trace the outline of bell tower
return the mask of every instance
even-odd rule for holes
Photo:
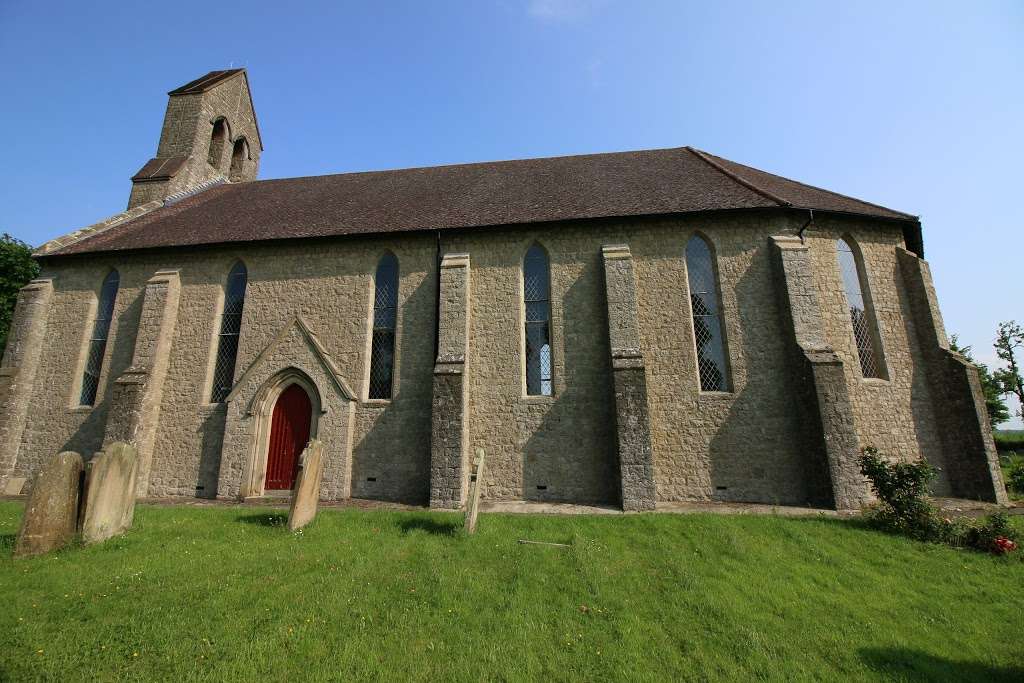
[[[210,182],[243,182],[256,180],[260,155],[263,149],[246,70],[232,69],[211,72],[170,92],[156,156],[148,161],[132,178],[133,184],[128,209]]]

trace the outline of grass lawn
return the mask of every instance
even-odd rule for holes
[[[289,534],[280,512],[234,507],[199,508],[139,506],[133,531],[102,545],[17,561],[10,558],[22,504],[0,501],[0,680],[353,680],[706,680],[1024,680],[1024,553],[1000,558],[885,536],[851,520],[703,515],[558,516],[483,515],[475,537],[460,534],[461,516],[441,513],[327,510],[303,533]],[[520,538],[568,543],[569,549],[515,543]]]

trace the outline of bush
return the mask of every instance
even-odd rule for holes
[[[1014,542],[1015,535],[1014,530],[1010,525],[1008,516],[1002,512],[997,512],[975,524],[968,527],[963,537],[964,545],[983,551],[992,552],[998,554],[1004,554],[1017,548]]]
[[[967,547],[998,554],[1004,554],[1015,550],[1015,533],[1005,512],[998,512],[980,520],[954,520],[940,517],[939,512],[928,496],[930,483],[935,477],[936,469],[925,461],[888,463],[874,447],[865,447],[858,460],[862,472],[868,479],[880,502],[869,514],[869,520],[877,527],[891,533],[898,533],[922,541],[944,543],[958,547]]]
[[[923,461],[912,463],[907,462],[887,463],[872,446],[863,449],[858,462],[862,473],[870,480],[873,490],[880,500],[880,505],[871,513],[872,521],[883,530],[907,535],[918,540],[933,541],[941,540],[943,532],[937,510],[927,497],[930,483],[936,473],[935,468]]]
[[[1024,494],[1024,461],[1019,460],[1014,464],[1010,470],[1007,484],[1010,489],[1017,493]]]

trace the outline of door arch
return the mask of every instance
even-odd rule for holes
[[[286,387],[277,398],[272,411],[264,489],[269,490],[291,490],[294,486],[300,456],[309,441],[312,421],[312,402],[306,390],[300,384],[294,383]]]

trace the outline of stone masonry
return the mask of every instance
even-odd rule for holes
[[[953,495],[1004,504],[1008,502],[978,374],[977,369],[964,358],[950,350],[927,262],[905,249],[897,249],[897,257],[911,302],[914,324],[919,333],[918,342],[926,359],[928,376],[931,380],[934,394],[942,398],[935,407],[945,427],[941,432],[945,454],[943,464],[951,470],[949,474]]]
[[[155,200],[160,200],[208,181],[220,178],[234,182],[250,181],[256,179],[262,144],[251,99],[247,73],[237,69],[235,74],[207,88],[198,87],[182,92],[171,91],[156,156],[134,177],[128,208],[132,209]],[[224,119],[226,127],[225,142],[211,161],[212,130],[217,119]],[[245,153],[241,171],[231,174],[233,145],[240,140],[244,140]]]
[[[142,294],[142,307],[131,366],[115,380],[111,400],[112,408],[105,431],[104,449],[114,442],[127,442],[136,448],[138,481],[133,490],[143,498],[148,492],[154,443],[159,419],[172,339],[177,320],[180,294],[180,279],[177,270],[157,271],[146,284]]]
[[[466,372],[469,355],[469,328],[471,300],[469,255],[448,253],[444,255],[440,265],[438,348],[433,381],[430,489],[430,506],[441,508],[460,508],[465,501],[469,480],[468,424],[469,400]]]
[[[857,465],[858,440],[843,371],[843,362],[826,341],[817,298],[813,284],[809,250],[798,237],[772,237],[781,272],[781,280],[792,337],[803,362],[798,362],[800,380],[808,383],[808,391],[799,391],[797,395],[813,396],[814,404],[799,406],[805,410],[817,411],[817,419],[813,421],[817,434],[809,439],[818,442],[827,463],[831,484],[831,502],[839,510],[856,509],[869,499],[866,482]]]
[[[624,510],[637,511],[654,509],[656,498],[644,362],[640,347],[635,287],[631,255],[627,245],[606,245],[602,249],[608,315],[608,333],[610,345],[616,418],[618,454],[621,482],[621,503]]]
[[[313,252],[299,244],[222,247],[188,253],[122,254],[115,259],[48,263],[44,275],[53,284],[49,308],[19,305],[14,329],[45,329],[45,343],[30,346],[38,355],[36,377],[5,410],[24,410],[24,427],[12,437],[18,452],[5,451],[8,475],[31,477],[47,456],[68,449],[90,456],[102,448],[106,435],[117,380],[132,364],[138,336],[159,337],[139,328],[154,273],[174,266],[180,281],[178,320],[173,329],[149,475],[149,495],[240,496],[243,472],[256,445],[236,428],[248,419],[240,403],[210,404],[209,393],[224,278],[240,255],[250,271],[235,383],[299,314],[352,392],[327,413],[340,419],[326,443],[325,499],[352,496],[423,503],[431,500],[432,427],[443,413],[453,427],[435,434],[445,441],[454,433],[453,467],[478,446],[489,452],[483,498],[616,503],[622,496],[615,395],[602,246],[629,242],[634,272],[639,346],[644,365],[656,501],[717,500],[796,504],[831,500],[833,488],[820,412],[812,366],[828,371],[848,395],[850,410],[828,415],[842,429],[846,465],[858,445],[875,445],[892,458],[928,458],[949,473],[949,459],[959,457],[939,437],[937,388],[916,378],[938,371],[926,364],[926,330],[910,312],[911,288],[898,263],[899,231],[853,223],[809,231],[801,260],[815,285],[802,291],[819,302],[822,344],[834,352],[816,367],[797,347],[789,300],[774,236],[795,236],[800,219],[766,221],[752,217],[665,219],[531,229],[507,229],[445,238],[444,252],[477,254],[469,264],[442,272],[473,274],[465,359],[450,376],[433,352],[438,274],[434,236],[367,237],[324,242]],[[732,391],[720,395],[699,392],[686,286],[684,246],[697,229],[711,241],[718,262]],[[535,240],[543,244],[551,259],[554,396],[526,397],[523,388],[520,287],[522,257]],[[861,380],[844,299],[831,293],[839,277],[833,235],[849,234],[866,254],[891,380]],[[369,329],[373,305],[372,273],[385,248],[400,261],[394,395],[390,401],[368,401]],[[96,406],[74,405],[98,285],[113,264],[122,276]],[[301,330],[263,366],[266,380],[293,366],[314,374],[320,395],[341,396]],[[462,505],[463,475],[452,478],[448,506]],[[435,395],[448,412],[434,412]]]
[[[0,490],[3,490],[15,466],[15,460],[31,406],[30,400],[44,343],[53,292],[53,284],[51,279],[37,279],[22,288],[18,296],[6,348],[0,361]]]

